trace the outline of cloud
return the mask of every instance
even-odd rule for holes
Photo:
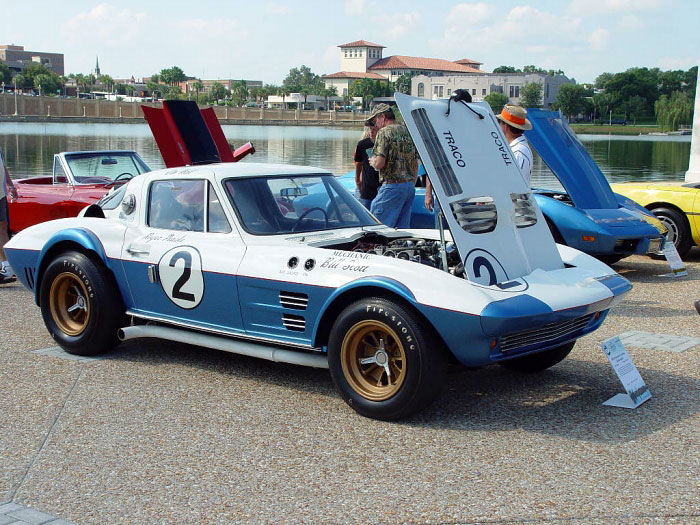
[[[623,12],[629,12],[660,9],[664,7],[667,2],[660,0],[572,0],[567,10],[567,12],[573,15],[588,17]]]
[[[140,12],[136,12],[129,9],[119,8],[107,3],[103,3],[96,6],[89,11],[75,15],[67,20],[60,28],[61,33],[69,43],[82,42],[91,36],[98,39],[101,44],[112,46],[129,43],[134,39],[139,37],[146,30],[144,26],[146,21],[146,15]]]
[[[412,32],[420,20],[420,14],[413,12],[415,13],[406,13],[395,15],[390,18],[391,22],[385,33],[388,40],[396,40]]]
[[[291,13],[291,9],[289,6],[281,4],[274,2],[268,2],[265,7],[266,14],[273,16],[282,16],[287,15]]]
[[[349,16],[361,16],[364,14],[365,0],[345,0],[344,10],[345,14]]]
[[[608,43],[610,38],[610,34],[608,30],[601,28],[597,28],[588,36],[588,41],[592,49],[596,51],[601,51],[607,48]]]
[[[625,15],[619,19],[617,25],[621,30],[628,31],[639,31],[643,30],[647,27],[647,23],[640,17],[635,15]]]

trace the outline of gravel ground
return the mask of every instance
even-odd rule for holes
[[[582,339],[566,361],[536,376],[517,375],[499,367],[451,372],[439,401],[419,415],[400,423],[385,423],[359,417],[337,396],[327,371],[273,363],[189,346],[149,340],[126,343],[102,360],[78,362],[31,352],[53,345],[30,294],[18,284],[0,286],[2,305],[0,320],[0,504],[11,501],[80,524],[125,523],[563,523],[700,523],[700,459],[698,453],[700,393],[700,346],[678,353],[629,347],[629,352],[654,397],[634,411],[602,406],[603,402],[623,389],[597,342],[629,330],[700,337],[700,318],[691,305],[700,295],[700,250],[695,249],[686,261],[690,275],[680,280],[659,276],[669,271],[666,262],[636,256],[620,262],[615,268],[634,283],[633,290],[598,331]]]

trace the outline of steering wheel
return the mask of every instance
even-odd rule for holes
[[[325,227],[328,227],[328,217],[326,212],[323,208],[317,207],[312,207],[303,212],[296,220],[291,229],[294,233],[301,222],[306,216],[312,212],[317,210],[322,212],[324,216]]]
[[[125,180],[125,182],[133,178],[133,174],[132,174],[128,172],[123,172],[113,179],[107,186],[111,186],[115,184],[119,181],[123,179]]]

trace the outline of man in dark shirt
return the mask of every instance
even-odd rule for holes
[[[376,128],[368,128],[365,134],[366,136],[358,142],[354,156],[355,168],[355,181],[359,195],[358,199],[369,211],[372,200],[376,197],[379,186],[378,172],[369,164],[369,156],[371,156],[376,132]]]

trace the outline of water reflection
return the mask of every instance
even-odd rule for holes
[[[23,177],[44,174],[51,170],[53,155],[58,152],[103,149],[131,149],[137,151],[153,169],[165,166],[147,124],[1,123],[0,128],[0,143],[13,177]],[[354,168],[353,153],[362,131],[356,129],[291,126],[224,126],[224,133],[231,144],[238,146],[249,140],[255,144],[257,153],[243,161],[319,166],[340,175]],[[641,137],[581,135],[580,139],[610,181],[641,180],[680,180],[689,166],[690,137],[646,136]],[[534,157],[532,182],[535,187],[560,188],[556,179],[537,155]]]

